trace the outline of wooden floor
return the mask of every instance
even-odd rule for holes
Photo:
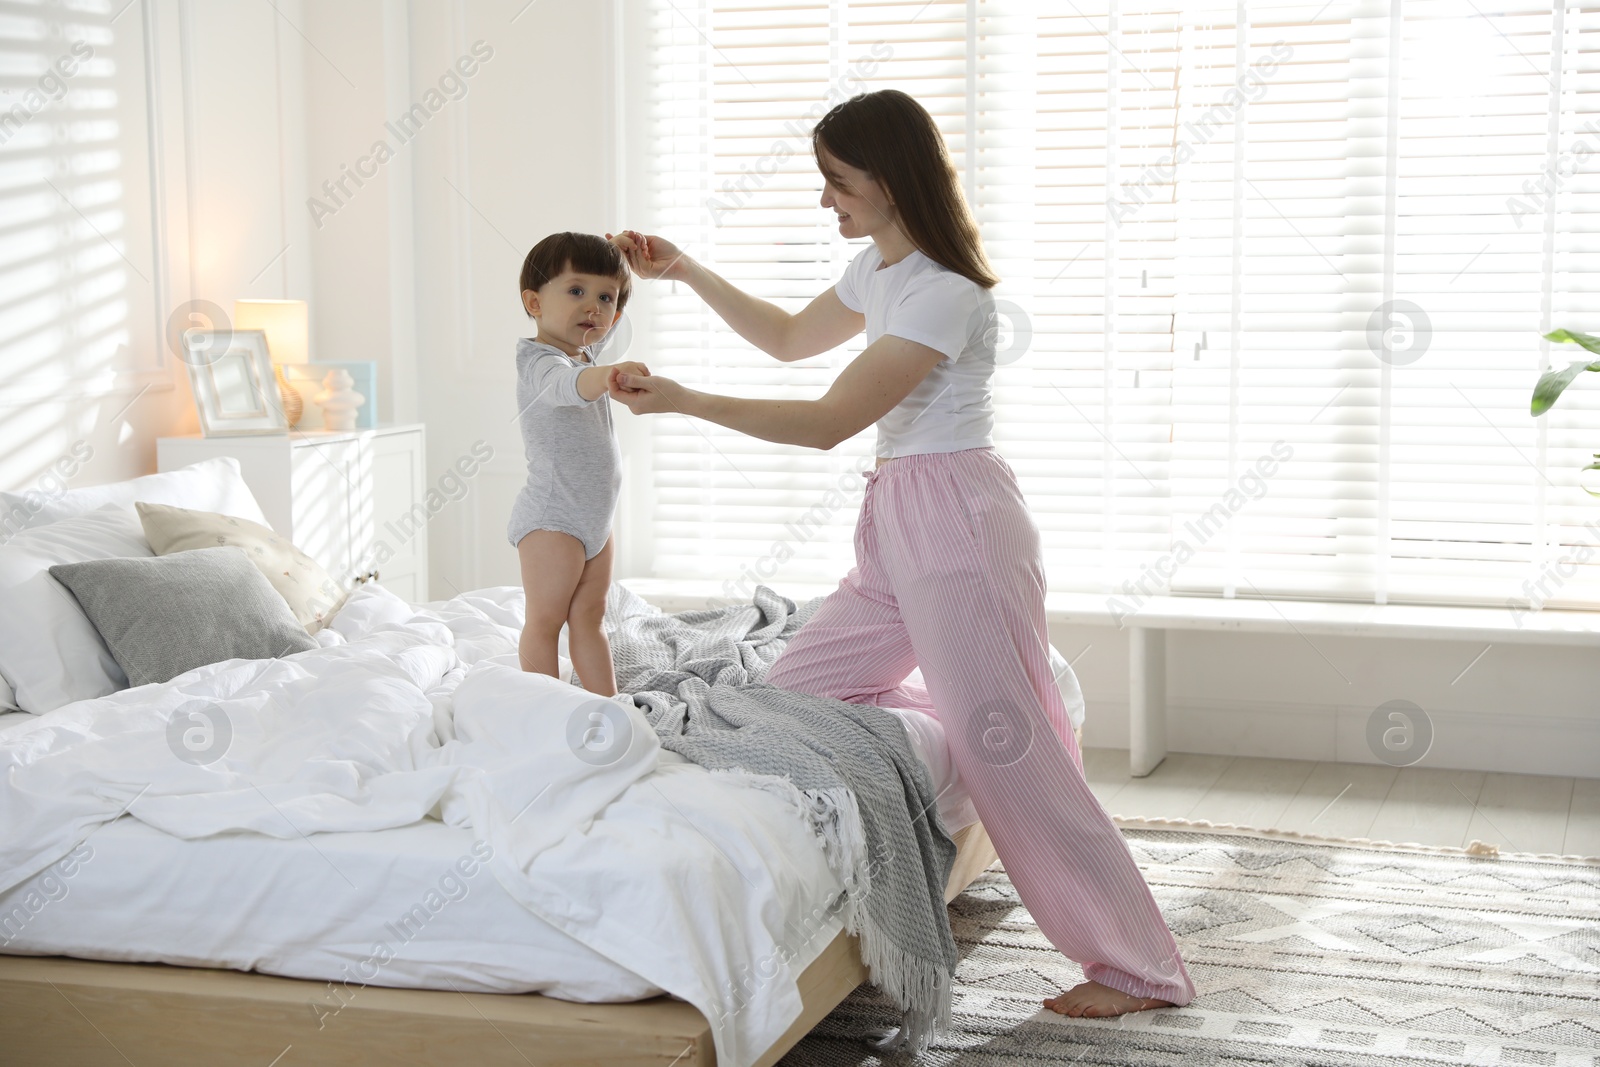
[[[1502,851],[1600,856],[1600,780],[1423,768],[1173,753],[1147,778],[1130,778],[1127,750],[1085,748],[1084,767],[1089,784],[1107,810],[1114,815],[1192,819],[1295,831],[1333,837],[1353,837],[1463,847],[1475,839],[1499,846]]]

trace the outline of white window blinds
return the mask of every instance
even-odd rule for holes
[[[650,227],[750,292],[795,310],[833,281],[858,248],[836,237],[809,151],[808,129],[828,105],[862,90],[897,87],[921,100],[942,129],[998,272],[1005,330],[996,378],[997,446],[1016,470],[1042,533],[1051,588],[1106,592],[1131,605],[1154,593],[1561,605],[1600,605],[1600,504],[1581,490],[1579,471],[1600,448],[1600,381],[1577,383],[1542,420],[1527,414],[1539,370],[1581,355],[1538,337],[1555,326],[1600,332],[1593,215],[1600,169],[1600,5],[1501,4],[1492,11],[1452,0],[1273,2],[937,0],[896,3],[649,0]],[[782,583],[837,580],[852,562],[850,539],[873,430],[827,454],[765,443],[674,415],[653,418],[651,557],[654,575]],[[861,344],[799,364],[780,364],[747,346],[685,289],[650,283],[652,366],[699,388],[751,396],[818,396]]]

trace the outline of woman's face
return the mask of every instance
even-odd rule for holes
[[[868,237],[894,226],[897,217],[892,201],[881,185],[864,171],[837,160],[819,146],[818,153],[819,168],[825,180],[820,205],[837,213],[840,236],[848,238]]]

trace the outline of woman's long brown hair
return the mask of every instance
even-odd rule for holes
[[[812,146],[820,169],[838,185],[837,177],[827,173],[819,148],[835,159],[866,172],[884,187],[898,212],[900,226],[916,248],[933,261],[989,289],[1000,282],[984,252],[981,239],[943,139],[931,115],[914,99],[900,90],[886,89],[856,96],[833,107],[813,129]]]

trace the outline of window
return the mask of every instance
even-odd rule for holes
[[[1464,5],[1447,0],[1212,3],[982,0],[887,3],[649,0],[651,227],[750,292],[795,310],[836,279],[857,249],[834,234],[809,152],[808,128],[828,105],[859,91],[895,86],[916,96],[940,124],[999,273],[1006,329],[996,378],[997,446],[1016,470],[1041,531],[1050,586],[1133,599],[1155,593],[1566,606],[1600,604],[1600,504],[1582,490],[1579,471],[1600,448],[1600,382],[1578,382],[1547,417],[1534,421],[1527,404],[1540,370],[1583,354],[1539,339],[1555,326],[1600,332],[1600,249],[1591,235],[1600,175],[1600,106],[1593,101],[1600,5]],[[837,580],[853,561],[850,539],[873,430],[827,454],[772,445],[674,415],[652,421],[653,573],[658,576],[796,582]],[[741,341],[687,289],[650,284],[656,370],[713,391],[766,397],[819,395],[862,342],[800,364],[778,364]]]

